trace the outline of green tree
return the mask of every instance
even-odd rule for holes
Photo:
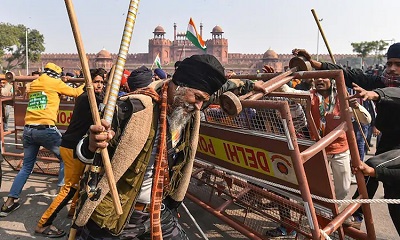
[[[15,46],[19,44],[17,34],[17,28],[14,26],[10,24],[6,23],[0,23],[0,60],[1,62],[3,57],[6,52],[10,52],[12,50],[12,46]]]
[[[351,43],[351,45],[353,48],[353,52],[359,53],[358,54],[358,56],[361,57],[361,61],[363,64],[365,58],[376,48],[375,45],[376,45],[374,41],[370,42],[364,41],[365,42],[355,43]]]
[[[372,53],[374,53],[374,64],[376,59],[377,59],[381,62],[383,58],[383,53],[386,49],[388,45],[387,41],[382,40],[378,40],[380,41],[366,41],[358,43],[350,43],[353,48],[353,52],[357,52],[359,57],[360,56],[363,62],[366,57]]]
[[[383,40],[378,40],[380,41],[374,41],[375,45],[374,44],[374,49],[375,55],[374,62],[375,64],[375,59],[378,59],[380,63],[381,62],[382,62],[384,54],[386,48],[390,44]]]
[[[15,68],[25,68],[27,63],[26,62],[26,30],[28,30],[28,60],[31,62],[39,62],[41,54],[45,50],[44,43],[44,37],[38,30],[34,29],[30,29],[25,26],[21,24],[17,25],[13,25],[8,23],[0,23],[0,60],[5,62],[4,70],[8,70],[9,71]],[[3,67],[3,62],[0,63]]]

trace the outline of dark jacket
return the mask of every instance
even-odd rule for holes
[[[400,180],[400,176],[399,172],[400,168],[400,149],[394,149],[381,154],[375,156],[367,160],[366,164],[375,169],[376,177],[377,180],[381,181],[385,184],[393,185],[392,186],[394,189],[391,190],[397,189],[397,184]]]
[[[381,131],[382,135],[381,139],[378,145],[376,155],[390,150],[396,149],[400,149],[400,88],[394,87],[388,87],[386,88],[376,89],[375,92],[379,94],[380,98],[379,101],[376,101],[376,108],[377,114],[375,124],[376,128]]]
[[[85,92],[76,98],[76,99],[72,117],[69,125],[65,133],[63,134],[62,139],[61,146],[67,148],[71,149],[75,149],[78,143],[87,132],[89,128],[93,123],[93,119],[91,113],[87,92]],[[95,94],[96,98],[97,106],[102,102],[103,97],[99,94]]]
[[[370,75],[366,74],[360,69],[353,69],[349,70],[344,68],[339,65],[334,64],[327,62],[322,62],[322,65],[321,70],[334,70],[339,69],[343,70],[346,86],[352,88],[352,83],[355,83],[366,90],[373,90],[377,88],[384,88],[386,87],[380,76]]]

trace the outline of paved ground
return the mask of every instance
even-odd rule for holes
[[[41,215],[52,201],[52,197],[38,196],[33,196],[27,197],[28,194],[56,194],[57,190],[57,178],[53,176],[49,176],[33,173],[23,189],[20,202],[22,204],[21,208],[6,218],[0,218],[0,240],[33,239],[47,239],[34,234],[34,228]],[[186,200],[185,203],[194,217],[209,239],[247,239],[245,237],[190,201]],[[377,239],[400,239],[392,223],[387,210],[387,206],[383,204],[374,204],[372,208],[377,235]],[[16,174],[4,161],[3,164],[3,185],[0,191],[0,204],[5,200],[11,186],[13,180]],[[193,223],[183,209],[180,209],[181,217],[181,222],[183,226],[189,234],[190,239],[203,239]],[[66,218],[67,214],[67,209],[63,209],[55,222],[55,225],[65,230],[69,229],[71,220]],[[384,198],[381,186],[375,198]]]
[[[47,239],[34,234],[34,230],[37,222],[52,200],[52,197],[39,196],[41,195],[27,197],[28,194],[56,194],[57,188],[57,178],[52,176],[48,176],[35,173],[31,175],[22,192],[20,202],[22,206],[15,212],[4,218],[0,218],[0,240],[33,239]],[[199,224],[209,239],[246,239],[244,236],[217,219],[207,212],[190,201],[184,201],[187,207],[197,220]],[[0,192],[1,205],[6,198],[13,180],[17,172],[13,171],[6,163],[3,163],[3,181],[2,188]],[[203,239],[193,223],[184,210],[180,208],[181,221],[182,225],[189,234],[190,239]],[[67,209],[62,209],[54,224],[64,230],[68,230],[72,220],[67,218]]]

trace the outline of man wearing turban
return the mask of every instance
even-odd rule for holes
[[[128,88],[129,88],[129,92],[132,92],[138,89],[146,87],[152,82],[152,71],[145,66],[141,66],[131,72],[127,80]]]
[[[146,88],[142,88],[121,98],[118,107],[118,121],[113,121],[112,125],[103,122],[103,126],[92,125],[88,137],[82,140],[77,151],[78,157],[88,162],[95,157],[95,149],[108,147],[111,154],[114,175],[117,183],[117,187],[123,210],[123,214],[119,216],[115,212],[105,175],[101,178],[98,186],[102,191],[97,201],[83,201],[76,218],[75,225],[81,228],[77,235],[79,240],[92,239],[147,239],[153,234],[162,234],[153,230],[155,222],[150,221],[151,215],[155,215],[154,209],[160,209],[162,232],[163,239],[188,239],[185,232],[179,224],[173,212],[183,200],[187,190],[191,176],[198,141],[200,120],[200,110],[213,93],[220,89],[223,84],[227,81],[224,74],[224,69],[220,63],[213,55],[193,55],[192,57],[184,59],[171,80],[157,81],[152,83]],[[163,180],[161,190],[156,180],[160,173]],[[111,129],[115,130],[115,135],[102,133]],[[85,200],[85,193],[80,198]],[[160,171],[160,162],[162,167]]]
[[[167,75],[165,71],[159,68],[158,68],[154,70],[154,78],[155,80],[166,79],[167,77]]]

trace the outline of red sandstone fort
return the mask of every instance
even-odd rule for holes
[[[174,35],[173,40],[167,39],[165,37],[166,32],[162,26],[157,26],[153,32],[153,38],[149,39],[148,48],[148,53],[132,53],[127,56],[125,68],[131,70],[143,65],[150,67],[158,53],[159,55],[163,69],[172,74],[174,63],[177,61],[195,54],[204,54],[204,51],[197,48],[187,39],[184,32],[177,32],[177,26],[174,22]],[[267,64],[273,67],[276,71],[281,72],[288,64],[293,55],[289,54],[277,54],[274,50],[270,49],[263,53],[258,54],[232,53],[228,51],[229,44],[227,39],[223,37],[223,29],[217,25],[211,31],[211,39],[205,40],[207,48],[206,53],[211,54],[219,59],[226,69],[232,70],[238,73],[256,73],[263,65]],[[53,62],[64,68],[64,72],[72,72],[80,68],[80,62],[78,54],[61,53],[41,54],[41,61],[29,64],[29,72],[41,69],[43,65],[49,62]],[[105,49],[101,49],[97,54],[87,54],[90,68],[97,68],[101,67],[108,70],[116,61],[117,57],[117,53],[111,53]],[[334,56],[338,64],[353,66],[360,66],[360,58],[353,54],[343,54]],[[329,55],[325,54],[319,54],[319,60],[324,61],[330,61]],[[25,69],[13,69],[14,73],[20,71],[25,73]],[[200,23],[200,33],[203,37],[203,27]]]

